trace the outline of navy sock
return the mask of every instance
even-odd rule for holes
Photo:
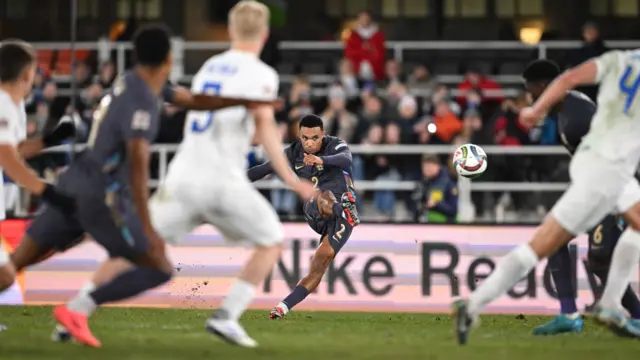
[[[290,311],[294,306],[295,306],[302,301],[309,295],[309,291],[304,287],[300,285],[297,285],[294,289],[282,302],[286,304]]]
[[[138,267],[121,274],[108,283],[94,290],[90,295],[97,305],[126,299],[137,295],[165,283],[171,279],[171,275],[156,269],[145,267]]]
[[[562,314],[572,314],[577,312],[577,307],[575,299],[576,293],[572,279],[571,262],[571,258],[568,246],[564,246],[557,251],[554,255],[549,258],[549,269],[555,285],[559,300]]]

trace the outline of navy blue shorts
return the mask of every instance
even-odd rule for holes
[[[125,198],[114,199],[110,197],[108,205],[106,198],[92,197],[77,197],[78,212],[72,216],[61,213],[57,208],[45,205],[28,228],[27,233],[33,241],[48,249],[67,249],[76,245],[85,232],[90,235],[109,253],[110,257],[123,257],[134,261],[147,251],[148,242],[141,223],[130,201]]]
[[[326,236],[336,255],[348,240],[354,228],[349,224],[348,220],[344,218],[342,213],[333,215],[332,217],[327,218],[323,218],[320,214],[317,202],[314,198],[304,203],[303,209],[305,216],[310,227],[317,233],[321,235],[321,241],[324,241]]]

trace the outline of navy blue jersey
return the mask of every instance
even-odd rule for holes
[[[558,114],[558,132],[561,142],[570,153],[573,154],[583,138],[589,130],[593,116],[595,115],[597,108],[595,103],[583,93],[575,91],[570,91],[565,98],[562,104],[561,109]]]
[[[336,137],[330,136],[324,136],[320,152],[313,154],[323,159],[323,165],[308,166],[304,164],[304,156],[305,152],[300,140],[296,140],[285,150],[285,154],[290,164],[290,166],[298,177],[310,180],[316,188],[322,191],[331,191],[336,197],[336,199],[340,199],[343,193],[350,191],[355,193],[352,177],[352,165],[351,167],[352,156],[348,145],[343,141]],[[248,176],[251,181],[255,181],[273,172],[270,162],[249,169]]]
[[[91,133],[88,141],[87,148],[70,167],[65,178],[71,180],[71,176],[79,176],[74,182],[90,193],[103,193],[106,186],[116,186],[124,191],[129,188],[129,162],[127,150],[127,144],[130,139],[141,138],[153,143],[158,131],[160,111],[163,102],[134,71],[129,71],[115,81],[111,89],[102,99],[98,108],[94,114]],[[168,89],[164,89],[162,93],[167,93]]]

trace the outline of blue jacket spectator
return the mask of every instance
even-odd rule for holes
[[[428,155],[423,158],[422,167],[423,180],[418,185],[412,196],[416,206],[414,213],[414,220],[418,222],[441,223],[456,223],[458,208],[458,191],[456,183],[451,179],[448,169],[442,166],[438,157],[434,155]]]

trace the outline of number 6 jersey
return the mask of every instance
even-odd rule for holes
[[[215,111],[190,111],[187,115],[184,130],[184,137],[179,150],[170,166],[169,177],[175,174],[211,177],[217,178],[221,174],[232,174],[244,176],[247,156],[254,136],[255,126],[253,117],[248,108],[237,106]],[[191,92],[204,94],[255,100],[272,101],[277,98],[279,78],[275,70],[264,63],[255,54],[234,50],[229,50],[208,60],[200,69],[193,79]]]

